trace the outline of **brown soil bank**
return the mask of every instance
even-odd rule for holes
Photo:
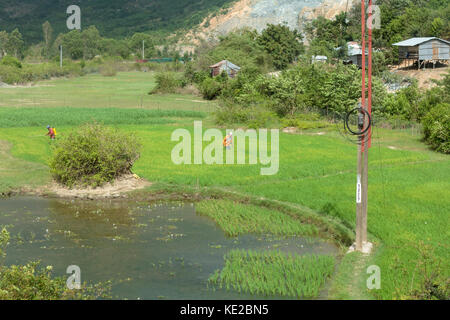
[[[132,174],[122,176],[111,183],[106,184],[101,187],[93,188],[74,188],[70,189],[55,182],[49,185],[37,189],[30,193],[36,193],[40,195],[51,195],[66,198],[98,199],[113,198],[117,198],[121,197],[126,193],[131,191],[143,189],[151,185],[151,183]],[[28,190],[22,190],[26,192]]]

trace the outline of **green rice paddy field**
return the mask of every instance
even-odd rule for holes
[[[260,176],[260,165],[175,165],[171,160],[171,150],[178,142],[171,142],[171,133],[178,128],[185,128],[193,132],[193,120],[203,120],[203,128],[214,127],[212,116],[215,104],[190,95],[146,95],[155,84],[152,73],[131,72],[108,78],[96,74],[78,78],[47,81],[31,87],[0,88],[0,193],[26,186],[33,188],[50,182],[47,162],[51,154],[50,140],[45,136],[47,123],[55,126],[61,136],[74,129],[76,125],[93,120],[117,127],[125,134],[135,133],[143,145],[141,156],[133,169],[136,174],[154,183],[148,192],[158,189],[182,188],[224,195],[223,200],[199,202],[199,212],[211,217],[230,235],[245,233],[270,232],[277,234],[290,234],[314,235],[325,229],[317,221],[332,221],[350,233],[355,224],[356,145],[352,144],[331,129],[319,136],[313,131],[305,131],[301,134],[280,134],[280,165],[278,175]],[[368,228],[370,241],[375,242],[375,251],[368,257],[355,253],[342,255],[333,274],[329,297],[342,299],[355,298],[371,298],[380,299],[407,298],[423,277],[419,251],[423,247],[440,266],[440,279],[450,279],[449,237],[450,230],[450,156],[430,151],[416,132],[375,128],[370,154]],[[381,289],[369,291],[364,284],[368,276],[365,271],[369,265],[378,265],[381,269]],[[259,264],[263,258],[235,252],[226,257],[228,267],[236,258],[245,261],[244,267],[254,271],[249,263],[253,260]],[[227,268],[214,276],[214,282],[221,283],[230,274]],[[270,271],[275,273],[282,257],[267,253],[276,264]],[[276,206],[295,209],[297,213],[284,217],[288,210],[273,210]],[[255,200],[252,204],[232,203],[238,197]],[[295,269],[304,262],[293,259],[286,262]],[[334,241],[343,247],[349,245],[335,236]],[[316,292],[317,288],[313,286],[307,292]],[[294,219],[310,224],[300,225]],[[329,273],[329,260],[324,267]],[[325,233],[332,238],[333,230]],[[244,212],[242,219],[235,218]],[[237,272],[233,277],[240,279]]]

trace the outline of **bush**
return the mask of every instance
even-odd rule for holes
[[[57,142],[53,155],[49,165],[53,176],[55,180],[69,187],[76,185],[87,185],[95,187],[111,181],[120,176],[131,172],[132,165],[139,157],[139,151],[140,145],[133,135],[126,135],[114,129],[94,123],[82,126]]]
[[[446,103],[442,103],[431,109],[427,115],[422,120],[424,136],[425,141],[434,149],[439,152],[450,154],[450,104]]]
[[[149,94],[156,93],[175,93],[178,88],[182,88],[186,86],[187,82],[182,73],[168,72],[164,72],[160,73],[157,73],[155,77],[157,85]]]
[[[211,100],[212,100],[218,97],[221,93],[223,88],[223,84],[215,79],[216,78],[205,78],[201,84],[200,83],[199,89],[204,99]]]
[[[22,64],[21,63],[18,59],[11,56],[5,56],[0,62],[1,65],[9,66],[17,68],[22,68]]]

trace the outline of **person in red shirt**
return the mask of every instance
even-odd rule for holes
[[[49,124],[47,127],[48,131],[46,135],[47,135],[51,138],[50,139],[54,140],[55,138],[55,133],[53,129]]]

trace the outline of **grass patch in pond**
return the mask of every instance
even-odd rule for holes
[[[250,250],[248,251],[236,249],[231,251],[225,255],[225,266],[221,271],[217,270],[209,279],[209,283],[214,287],[225,288],[229,290],[233,289],[239,292],[264,295],[279,295],[288,297],[305,298],[313,298],[318,296],[320,288],[329,276],[333,273],[335,261],[335,257],[328,255],[307,255],[303,256],[288,254],[277,251],[273,251],[259,252]]]
[[[307,236],[313,236],[318,234],[318,230],[316,226],[303,223],[281,212],[257,206],[237,203],[227,200],[207,200],[197,203],[196,208],[198,214],[207,216],[213,219],[228,236],[236,236],[249,233],[260,234],[268,233],[283,236],[294,236],[298,235]]]

